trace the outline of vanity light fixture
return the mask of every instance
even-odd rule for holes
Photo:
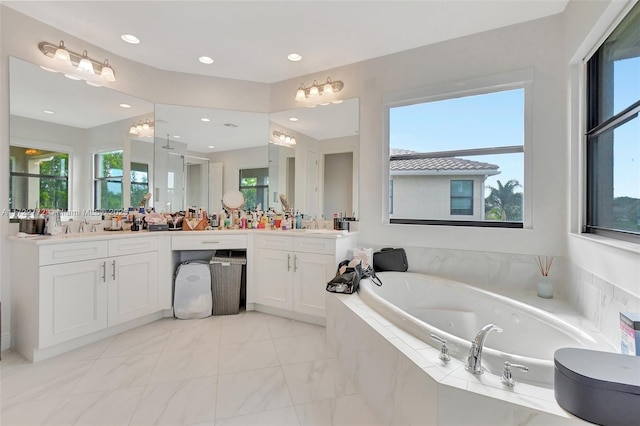
[[[46,56],[54,59],[59,64],[54,67],[46,67],[48,71],[60,71],[70,78],[75,79],[82,79],[95,82],[100,81],[114,82],[116,80],[114,71],[106,58],[103,63],[90,57],[85,49],[81,54],[68,50],[64,44],[63,40],[57,45],[44,41],[38,44],[40,51]]]
[[[154,134],[154,123],[148,119],[143,120],[145,121],[140,121],[132,124],[129,130],[129,134],[144,137],[152,137]]]
[[[326,94],[331,95],[340,92],[343,88],[345,84],[341,81],[332,81],[330,77],[328,77],[326,82],[322,84],[317,82],[315,79],[310,87],[306,87],[302,83],[296,93],[294,100],[299,101],[304,100],[308,98],[321,96]]]
[[[295,137],[290,135],[287,133],[283,131],[277,130],[273,130],[272,134],[278,144],[287,145],[295,145],[296,143]]]

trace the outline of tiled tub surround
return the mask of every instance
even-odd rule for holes
[[[362,301],[358,295],[331,295],[327,297],[327,339],[342,367],[380,419],[386,424],[393,425],[421,424],[430,425],[573,425],[586,423],[563,410],[555,401],[552,387],[527,383],[522,374],[514,373],[516,384],[514,388],[507,388],[501,383],[498,375],[487,373],[477,377],[466,371],[462,362],[454,358],[446,364],[438,359],[439,350],[395,326]],[[592,330],[588,323],[579,319],[572,308],[560,300],[541,300],[540,307],[577,324],[581,324],[581,329]],[[521,302],[535,301],[536,297],[524,295]]]
[[[406,272],[379,272],[378,277],[383,283],[382,287],[375,285],[369,280],[361,280],[359,298],[391,322],[418,338],[425,339],[428,344],[438,347],[438,343],[428,337],[433,334],[447,340],[450,354],[462,362],[466,360],[472,341],[480,329],[489,324],[494,324],[504,331],[491,333],[485,343],[482,358],[482,367],[500,375],[505,361],[526,366],[530,369],[525,376],[528,381],[552,384],[554,377],[553,357],[555,350],[564,347],[574,347],[601,350],[611,350],[605,342],[599,342],[580,328],[528,303],[522,303],[511,297],[507,297],[483,289],[458,282],[425,274]]]
[[[535,262],[535,256],[529,255],[418,247],[404,247],[407,253],[410,271],[442,277],[461,282],[502,294],[529,292],[534,294],[540,275]],[[619,350],[620,335],[619,316],[620,312],[640,312],[640,294],[632,294],[590,272],[561,257],[555,256],[549,277],[554,287],[554,300],[562,299],[574,307],[578,314],[588,320],[616,350]],[[379,249],[382,245],[359,242],[360,246]]]

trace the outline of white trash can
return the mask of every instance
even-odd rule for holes
[[[176,273],[174,291],[174,301],[173,305],[175,317],[181,319],[195,319],[204,318],[212,315],[212,310],[213,304],[211,286],[211,276],[209,262],[205,261],[188,261],[179,265]]]

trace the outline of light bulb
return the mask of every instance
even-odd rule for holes
[[[296,143],[296,141],[294,137],[291,137],[290,144],[295,145]]]
[[[105,59],[101,72],[100,77],[105,80],[108,81],[112,82],[116,81],[114,72],[109,63],[107,59]]]
[[[150,125],[148,120],[145,120],[145,121],[142,126],[143,131],[144,130],[148,130],[150,129]]]
[[[139,132],[143,130],[143,128],[142,124],[138,123],[136,126],[136,130]]]
[[[279,139],[284,141],[285,139],[285,135],[282,133],[280,133]]]
[[[330,81],[328,80],[326,84],[324,85],[323,90],[323,94],[334,94],[333,87]]]
[[[314,80],[313,84],[309,90],[309,96],[312,97],[319,96],[320,92],[319,94],[318,84],[317,81]]]
[[[291,138],[290,136],[286,136],[285,138],[285,142],[290,143],[291,139]]]
[[[90,74],[95,74],[92,63],[91,62],[88,58],[87,52],[86,49],[83,53],[82,59],[80,61],[77,68],[80,71]]]
[[[64,45],[64,43],[61,39],[59,46],[56,50],[55,54],[54,55],[54,59],[59,60],[68,64],[72,64],[69,52],[68,51]]]
[[[305,91],[303,85],[301,85],[299,89],[297,91],[295,96],[295,100],[298,101],[304,100],[306,97]]]
[[[132,124],[132,125],[129,130],[129,134],[137,134],[137,130],[135,124]]]

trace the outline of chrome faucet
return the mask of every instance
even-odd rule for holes
[[[495,324],[488,324],[479,331],[471,343],[471,348],[470,348],[465,369],[471,373],[477,375],[483,374],[484,371],[481,365],[482,354],[485,341],[491,331],[495,331],[500,333],[504,330]]]
[[[309,228],[310,229],[319,229],[318,222],[314,216],[310,223]]]
[[[65,228],[64,234],[70,234],[72,233],[71,229],[71,225],[69,224],[67,224]]]
[[[78,233],[84,233],[84,226],[86,222],[84,219],[80,221],[78,229]]]

